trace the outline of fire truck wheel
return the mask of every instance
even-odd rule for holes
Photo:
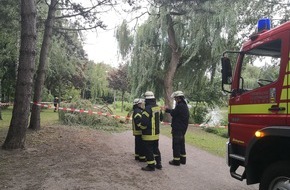
[[[259,189],[262,190],[289,190],[290,188],[290,162],[288,161],[280,161],[282,162],[278,162],[271,165],[267,168],[266,169],[262,176]]]

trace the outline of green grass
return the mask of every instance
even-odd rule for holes
[[[224,157],[226,153],[226,143],[227,139],[211,133],[209,133],[205,131],[198,127],[195,127],[189,126],[188,130],[186,134],[186,143],[209,152],[215,155],[222,157]],[[170,134],[171,127],[167,125],[168,126],[162,126],[161,130],[161,134],[171,137],[171,132]]]
[[[10,108],[4,109],[1,110],[2,116],[2,120],[0,120],[0,129],[5,128],[7,128],[10,124],[11,119],[12,115],[12,107],[8,107]]]
[[[58,112],[54,112],[53,109],[43,109],[40,114],[41,114],[41,125],[51,125],[59,122],[58,117]],[[0,129],[7,128],[9,127],[12,116],[12,107],[8,107],[10,108],[4,109],[2,111],[2,120],[0,120]]]
[[[124,108],[122,112],[121,109],[122,108],[118,108],[114,109],[113,105],[110,105],[109,108],[113,111],[114,115],[123,116],[121,117],[126,117],[129,112],[132,113],[130,111],[126,111]]]

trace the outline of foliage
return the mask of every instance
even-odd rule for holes
[[[215,134],[224,138],[228,138],[228,130],[226,128],[210,127],[203,127],[202,129],[207,132],[210,133],[211,133]]]
[[[200,106],[196,105],[198,106],[192,108],[191,110],[190,108],[190,123],[200,124],[204,122],[207,114],[208,112],[207,108],[204,106]]]
[[[219,67],[219,58],[222,52],[228,49],[232,49],[237,50],[241,44],[250,34],[254,32],[257,19],[267,15],[271,17],[278,15],[272,15],[278,11],[287,19],[289,14],[285,11],[287,5],[276,1],[250,1],[246,0],[238,1],[223,1],[219,0],[211,1],[200,1],[198,4],[194,1],[185,1],[181,3],[175,0],[171,1],[151,1],[150,14],[148,18],[142,25],[137,28],[132,52],[130,68],[130,78],[132,82],[131,92],[135,97],[148,89],[152,90],[156,93],[158,98],[164,96],[163,85],[164,78],[172,55],[168,45],[167,22],[166,15],[170,14],[173,21],[176,40],[182,53],[176,73],[173,80],[173,90],[182,90],[194,101],[200,101],[205,102],[210,106],[225,104],[225,98],[221,95],[221,91],[216,89],[220,80],[218,71]],[[130,1],[130,4],[136,8],[139,1]],[[231,10],[227,7],[231,4]]]
[[[49,89],[44,88],[42,94],[42,102],[52,102],[52,101],[54,97],[48,90]]]
[[[81,92],[80,90],[73,87],[72,87],[70,88],[69,88],[66,90],[61,98],[61,101],[64,101],[75,102],[79,100],[80,100],[80,96]]]
[[[128,102],[124,102],[123,104],[123,108],[126,112],[130,112],[132,110],[133,106],[133,104]],[[115,109],[120,109],[121,111],[122,106],[122,102],[121,101],[117,101],[114,103]]]
[[[9,101],[14,98],[15,89],[16,81],[16,72],[18,65],[19,44],[20,28],[19,20],[20,14],[19,7],[19,1],[2,0],[0,3],[0,26],[1,24],[0,33],[0,69],[1,91],[1,96],[3,95],[2,101]]]
[[[52,48],[49,55],[47,76],[45,81],[45,85],[52,94],[60,97],[64,95],[67,90],[74,88],[79,89],[84,86],[84,78],[85,78],[84,74],[83,69],[85,62],[83,55],[81,55],[71,52],[70,48],[75,44],[69,44],[61,37],[57,39],[55,37],[52,43]],[[74,40],[77,41],[77,39]]]
[[[124,93],[129,89],[128,73],[127,69],[127,65],[119,65],[118,69],[114,69],[109,72],[108,80],[109,82],[109,87],[113,88],[114,90],[118,90]]]
[[[133,37],[130,34],[130,30],[129,32],[127,21],[125,20],[124,19],[120,27],[117,29],[116,34],[116,38],[118,42],[119,46],[119,50],[122,57],[123,58],[130,52],[133,41]]]
[[[86,77],[86,82],[84,87],[82,91],[83,91],[83,98],[90,99],[92,99],[97,102],[99,97],[107,97],[110,93],[108,86],[108,83],[107,78],[108,74],[112,69],[112,67],[108,65],[101,63],[96,64],[92,62],[87,62],[85,65],[84,73]]]
[[[92,113],[92,114],[76,112],[67,111],[63,111],[59,110],[59,117],[61,122],[66,125],[82,125],[89,126],[92,128],[100,129],[104,129],[112,131],[115,131],[120,129],[124,127],[120,122],[120,121],[112,117],[107,116],[103,116],[96,114]],[[62,107],[80,109],[87,108],[85,109],[93,111],[97,112],[99,110],[96,110],[91,102],[87,100],[81,100],[76,102],[70,103],[61,104]]]
[[[117,90],[121,92],[121,96],[122,104],[123,105],[124,99],[124,97],[125,93],[129,91],[130,84],[128,78],[128,65],[126,64],[124,65],[119,65],[119,68],[114,70],[111,70],[109,73],[108,77],[109,87],[115,89],[113,90]],[[122,105],[122,110],[123,112],[123,107]]]

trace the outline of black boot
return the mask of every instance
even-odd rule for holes
[[[160,164],[156,164],[155,167],[157,169],[161,170],[162,168],[161,162]]]
[[[169,161],[169,164],[171,165],[180,166],[180,160],[173,160]]]
[[[155,168],[161,170],[162,169],[161,158],[160,156],[156,156],[155,158],[156,162]]]
[[[180,159],[180,163],[184,165],[186,164],[186,157],[181,157]]]
[[[149,165],[145,166],[147,167],[142,167],[141,170],[146,171],[155,171],[155,168],[153,164],[153,166]]]

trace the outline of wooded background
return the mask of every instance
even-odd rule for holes
[[[148,90],[154,91],[156,97],[167,105],[172,105],[170,97],[173,91],[181,90],[186,94],[186,98],[195,103],[196,107],[200,104],[210,107],[226,105],[227,96],[221,93],[220,58],[223,51],[228,50],[239,50],[241,45],[255,30],[258,19],[265,17],[271,18],[273,27],[289,20],[289,1],[267,0],[147,0],[147,11],[141,11],[145,1],[139,0],[91,0],[90,6],[83,6],[79,1],[59,0],[42,1],[26,0],[0,0],[0,86],[1,102],[14,102],[13,115],[7,137],[2,147],[8,149],[24,147],[26,127],[35,130],[40,129],[40,107],[34,104],[30,108],[30,102],[52,101],[53,97],[57,96],[62,100],[67,100],[71,98],[75,101],[81,99],[87,99],[95,103],[107,102],[112,103],[115,98],[130,102]],[[138,15],[133,21],[124,20],[114,32],[119,46],[118,52],[122,58],[117,69],[105,63],[95,63],[89,60],[84,48],[84,31],[92,29],[106,30],[106,23],[103,23],[99,16],[102,12],[111,11],[122,2],[130,5],[127,15],[133,13]],[[249,68],[249,78],[254,71],[259,72],[258,68]],[[148,19],[138,24],[138,19],[144,16]],[[132,27],[132,21],[137,23]]]

